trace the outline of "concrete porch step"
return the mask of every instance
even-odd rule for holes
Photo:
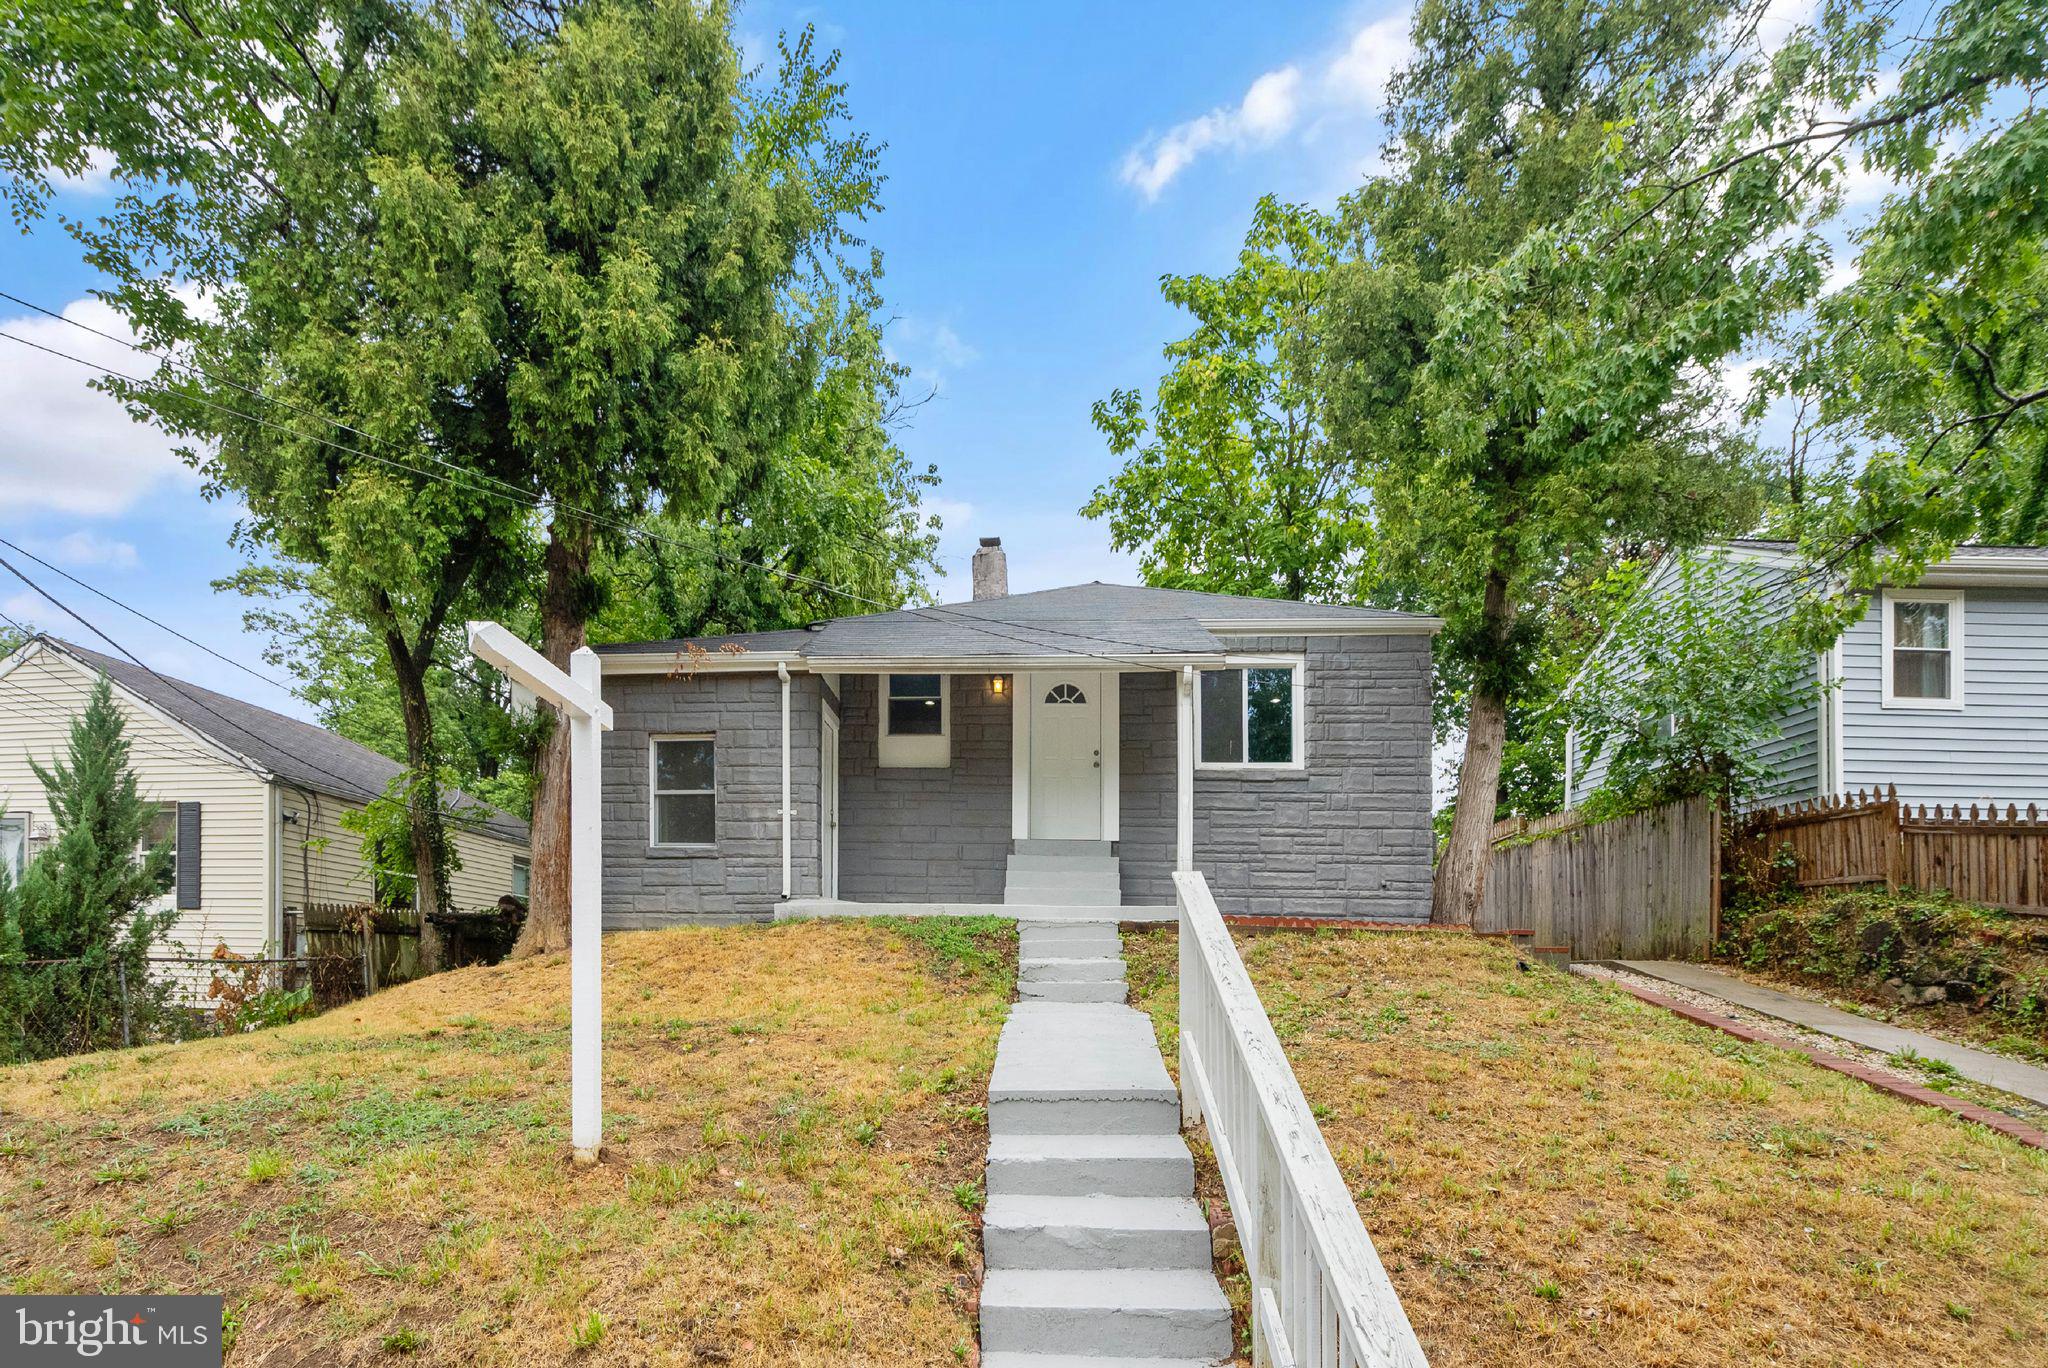
[[[1112,844],[1108,841],[1090,840],[1029,838],[1012,840],[1012,855],[1033,855],[1088,856],[1100,858],[1113,858]]]
[[[1066,958],[1027,958],[1020,958],[1018,973],[1020,983],[1068,982],[1124,980],[1125,967],[1121,959],[1108,957]]]
[[[1207,1222],[1191,1197],[1077,1196],[1027,1196],[1003,1194],[989,1197],[984,1216],[984,1245],[988,1267],[1023,1269],[1208,1269],[1211,1265],[1211,1243]]]
[[[1188,1198],[1195,1188],[1191,1152],[1179,1134],[1167,1135],[992,1135],[987,1159],[987,1188],[992,1201],[996,1195],[1033,1196],[1079,1196],[1115,1194],[1127,1197]]]
[[[1006,872],[1006,888],[1106,888],[1121,889],[1120,872],[1111,870],[1026,870],[1012,869]]]
[[[1005,888],[1004,905],[1099,907],[1114,907],[1120,904],[1121,892],[1116,888],[1059,887]]]
[[[1019,984],[1020,1000],[1027,1002],[1085,1004],[1124,1004],[1127,999],[1127,986],[1121,979],[1111,980],[1055,981]]]
[[[1230,1307],[1211,1269],[1194,1270],[990,1270],[985,1279],[980,1307],[983,1347],[990,1353],[1015,1352],[1219,1360],[1231,1352]]]
[[[1013,873],[1078,871],[1085,872],[1118,872],[1121,863],[1118,857],[1107,855],[1011,854],[1007,859],[1007,870]]]

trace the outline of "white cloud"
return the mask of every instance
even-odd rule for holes
[[[138,553],[133,544],[124,540],[104,537],[81,528],[53,541],[45,541],[36,546],[37,551],[57,563],[75,568],[98,568],[131,569],[139,564]]]
[[[1410,37],[1411,15],[1405,8],[1366,25],[1353,36],[1345,51],[1330,64],[1325,74],[1324,84],[1334,98],[1376,110],[1384,99],[1390,78],[1414,55]]]
[[[97,196],[109,193],[114,187],[115,157],[109,150],[95,148],[89,152],[86,164],[78,174],[58,173],[51,177],[51,185],[60,193],[82,196]]]
[[[1220,106],[1140,141],[1126,152],[1119,169],[1120,179],[1154,202],[1179,175],[1204,155],[1216,151],[1251,151],[1268,148],[1334,114],[1377,113],[1389,79],[1411,56],[1408,8],[1378,18],[1351,32],[1336,53],[1268,71],[1255,78],[1235,105]]]
[[[912,316],[900,316],[891,323],[884,346],[885,357],[908,368],[912,398],[921,397],[922,392],[944,390],[946,380],[955,372],[973,365],[980,359],[980,352],[946,322],[933,322]]]
[[[0,515],[12,517],[40,509],[89,518],[119,515],[164,483],[196,484],[196,477],[175,457],[172,440],[153,427],[133,421],[118,402],[88,386],[96,365],[135,374],[146,373],[154,364],[146,357],[118,343],[47,317],[0,319],[0,330],[34,345],[0,339],[0,410],[8,419],[0,434]],[[115,310],[98,300],[76,300],[63,310],[63,317],[121,337],[133,336]],[[83,367],[52,352],[66,353],[91,363]]]

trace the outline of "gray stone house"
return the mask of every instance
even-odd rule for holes
[[[934,911],[986,904],[1171,906],[1175,868],[1201,868],[1226,912],[1424,920],[1430,898],[1431,618],[1401,612],[1095,583],[1009,596],[1000,541],[986,538],[975,557],[973,602],[836,619],[790,631],[601,646],[602,691],[616,718],[604,741],[604,909],[607,928],[769,917],[860,904],[913,904]]]

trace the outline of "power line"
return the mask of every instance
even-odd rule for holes
[[[471,486],[474,491],[508,499],[537,511],[547,507],[634,540],[675,547],[685,552],[709,551],[709,555],[883,611],[902,611],[956,622],[966,629],[1027,646],[1042,647],[1042,642],[996,630],[985,618],[938,606],[903,608],[826,581],[744,558],[714,546],[699,548],[655,532],[641,525],[594,513],[557,500],[550,500],[428,454],[428,458],[468,479],[483,479],[499,487]],[[295,430],[200,396],[188,394],[181,397],[205,408],[427,479],[455,485],[459,482],[407,462]],[[0,329],[3,338],[141,387],[156,383]],[[999,620],[1008,625],[1061,638],[1154,652],[1162,649],[1159,644]],[[1171,668],[1096,651],[1076,650],[1073,654],[1157,672]],[[35,305],[26,306],[99,336],[108,336],[97,329]],[[166,365],[178,365],[135,343],[123,344]],[[317,419],[353,432],[337,420],[308,412]],[[236,385],[265,402],[269,397]],[[189,368],[203,378],[213,379],[200,370]],[[18,296],[8,294],[4,297],[23,303]]]

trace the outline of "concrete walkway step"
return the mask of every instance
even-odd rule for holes
[[[1081,1196],[1032,1196],[992,1194],[984,1212],[984,1246],[989,1266],[1018,1269],[1208,1269],[1213,1261],[1209,1228],[1197,1204],[1189,1197]]]
[[[1091,1355],[1012,1353],[998,1353],[981,1357],[982,1368],[1214,1368],[1216,1359],[1170,1359],[1147,1357],[1110,1357]]]
[[[1097,870],[1115,873],[1119,871],[1121,862],[1117,857],[1106,854],[1033,854],[1020,853],[1009,855],[1005,867],[1013,873],[1030,870]]]
[[[1045,855],[1113,858],[1112,846],[1109,841],[1043,838],[1013,839],[1011,852],[1016,855]]]
[[[1019,984],[1059,981],[1069,982],[1113,980],[1121,982],[1126,976],[1122,959],[1105,957],[1073,958],[1025,958],[1019,961]]]
[[[1001,1034],[988,1094],[991,1133],[1038,1134],[1173,1134],[1179,1131],[1179,1097],[1165,1071],[1148,1016],[1123,1005],[1024,1001],[1015,1005]]]
[[[1121,979],[1112,980],[1054,981],[1020,984],[1019,993],[1022,1000],[1028,1002],[1115,1005],[1125,1004],[1128,989]]]
[[[1063,887],[1006,887],[1004,901],[1005,906],[1062,907],[1114,907],[1120,905],[1121,891],[1114,887],[1104,889]]]
[[[988,1352],[1023,1351],[1036,1353],[1147,1356],[1216,1361],[1227,1356],[1231,1348],[1231,1311],[1211,1269],[1196,1270],[1002,1269],[987,1272],[980,1305],[983,1348]]]
[[[1114,925],[1106,922],[1077,923],[1071,928],[1034,923],[1026,924],[1020,931],[1019,954],[1021,959],[1056,958],[1121,958],[1116,946],[1117,933]]]
[[[1967,1079],[2048,1106],[2048,1069],[1955,1043],[1930,1034],[1880,1022],[1798,996],[1754,983],[1705,965],[1675,961],[1613,961],[1625,969],[1722,999],[1750,1011],[1891,1055],[1910,1050],[1923,1057],[1945,1061]]]
[[[1185,1197],[1193,1192],[1194,1175],[1191,1152],[1183,1139],[1177,1135],[993,1135],[988,1152],[987,1187],[991,1200],[998,1195],[1080,1196],[1112,1193],[1130,1197]]]

